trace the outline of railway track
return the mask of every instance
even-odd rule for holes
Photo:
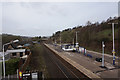
[[[89,78],[77,70],[75,69],[77,68],[75,68],[60,57],[53,52],[48,48],[42,44],[43,47],[45,52],[44,56],[48,55],[47,56],[46,59],[47,57],[50,63],[51,61],[52,65],[53,63],[55,68],[53,69],[59,70],[58,73],[59,71],[58,75],[60,72],[61,77],[60,75],[59,78],[64,78],[68,80],[73,79],[79,80],[83,79],[87,80],[85,79],[90,80]],[[58,78],[58,76],[55,77]],[[50,66],[49,64],[48,66]],[[53,73],[54,75],[54,72]]]

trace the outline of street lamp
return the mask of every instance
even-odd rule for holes
[[[60,48],[61,46],[61,32],[60,34]]]
[[[14,43],[19,42],[19,40],[13,40],[15,41],[11,41]]]
[[[102,43],[102,54],[103,52],[102,57],[102,67],[104,68],[105,67],[104,64],[104,49],[105,45],[103,40]]]
[[[78,43],[77,38],[78,40],[77,35],[78,34],[76,30],[76,48],[78,48]]]
[[[5,59],[4,48],[6,45],[10,45],[9,44],[18,42],[20,40],[14,40],[14,41],[4,44],[3,45],[3,65],[4,77],[5,79]]]
[[[115,48],[114,35],[114,25],[119,23],[109,23],[107,24],[112,24],[112,28],[113,38],[113,51],[112,49],[113,57],[113,65],[115,65]]]
[[[76,51],[78,51],[79,46],[78,42],[77,38],[78,40],[78,34],[77,36],[78,32],[77,30],[76,32],[76,43],[75,48],[76,46]]]

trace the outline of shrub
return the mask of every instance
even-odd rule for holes
[[[11,59],[7,61],[5,61],[6,74],[7,76],[8,74],[11,75],[16,74],[16,70],[17,71],[20,58],[13,58],[15,59]],[[2,68],[2,70],[3,70],[3,69]]]

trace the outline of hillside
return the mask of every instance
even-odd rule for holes
[[[18,38],[19,42],[17,42],[22,45],[22,44],[25,44],[26,42],[31,41],[31,37],[26,37],[26,36],[18,36],[18,35],[12,35],[12,34],[2,34],[2,35],[0,35],[1,38],[0,39],[1,41],[0,41],[0,45],[5,44],[5,43],[9,43],[10,41],[12,41],[12,40],[17,40]],[[2,46],[0,47],[0,50],[2,49]],[[1,36],[2,36],[2,37]]]
[[[64,43],[73,43],[73,38],[75,42],[76,40],[76,36],[75,38],[76,31],[78,35],[78,41],[79,45],[86,48],[87,49],[95,51],[101,52],[101,50],[102,44],[101,46],[102,41],[104,41],[106,46],[105,49],[105,53],[112,54],[111,51],[112,53],[112,26],[111,24],[107,24],[113,22],[118,23],[118,19],[120,19],[120,18],[115,18],[117,17],[111,18],[110,16],[110,18],[105,21],[104,21],[100,23],[97,22],[93,24],[89,21],[87,22],[86,26],[78,26],[71,29],[71,28],[63,30],[64,31],[58,31],[54,34],[53,35],[51,38],[51,42],[52,41],[54,42],[56,39],[57,43],[60,43],[60,34],[61,36],[61,42]],[[120,24],[116,24],[118,25],[115,25],[115,47],[117,54],[118,52],[118,30],[120,30]]]

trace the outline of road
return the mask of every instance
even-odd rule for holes
[[[45,62],[47,66],[48,72],[50,76],[50,78],[60,78],[73,79],[74,78],[79,80],[79,78],[86,78],[86,76],[81,73],[69,64],[65,62],[59,58],[51,51],[49,49],[42,45],[43,46],[44,54],[43,55],[45,59]]]

